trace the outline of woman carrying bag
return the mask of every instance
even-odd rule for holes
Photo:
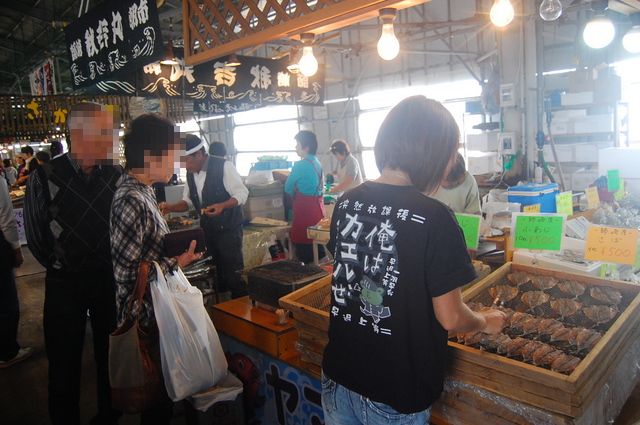
[[[163,238],[170,231],[160,211],[151,185],[155,182],[167,182],[179,162],[180,142],[179,133],[171,122],[154,115],[143,115],[134,120],[124,139],[125,156],[127,173],[120,178],[111,209],[111,238],[112,255],[116,284],[116,301],[118,313],[118,328],[111,338],[110,361],[110,374],[115,404],[127,413],[141,412],[141,424],[169,424],[172,416],[172,403],[164,389],[160,361],[158,333],[149,286],[157,279],[156,269],[151,263],[155,261],[166,276],[179,267],[184,267],[201,258],[202,254],[195,253],[196,243],[192,242],[188,250],[179,256],[172,258],[163,256]],[[131,384],[127,386],[125,378],[129,378]],[[136,379],[141,385],[134,386]]]

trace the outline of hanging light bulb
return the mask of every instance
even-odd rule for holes
[[[562,3],[558,0],[543,0],[539,8],[539,14],[542,19],[546,21],[553,21],[558,19],[562,14]]]
[[[583,31],[583,38],[586,45],[594,49],[600,49],[609,45],[615,37],[616,32],[615,27],[611,20],[604,16],[597,16],[587,23]]]
[[[303,44],[302,55],[298,64],[299,66],[299,72],[305,76],[308,77],[315,75],[318,69],[318,62],[313,53],[313,49],[312,44],[315,36],[310,33],[305,33],[301,35],[301,40]]]
[[[381,22],[382,20],[382,32],[377,44],[377,50],[380,57],[385,60],[390,61],[398,56],[400,48],[399,41],[395,35],[393,23],[396,15],[396,10],[392,8],[384,8],[379,11]]]
[[[628,52],[633,54],[640,53],[640,25],[634,25],[624,36],[622,42],[624,48]]]
[[[490,13],[490,19],[492,23],[496,26],[501,28],[506,26],[513,21],[515,14],[513,6],[509,0],[495,0],[495,1],[491,8]]]

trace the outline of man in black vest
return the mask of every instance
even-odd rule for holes
[[[184,212],[193,207],[200,217],[200,223],[206,234],[208,252],[214,259],[218,276],[219,291],[229,290],[233,299],[247,294],[246,286],[238,272],[244,268],[242,252],[242,228],[243,216],[241,207],[248,199],[248,191],[233,164],[223,158],[209,156],[201,139],[194,135],[187,135],[184,159],[187,172],[187,180],[182,201],[174,204],[161,203],[160,207],[163,212]]]
[[[108,339],[116,324],[115,289],[110,250],[109,223],[111,204],[122,169],[113,162],[118,142],[119,120],[110,108],[95,103],[80,103],[73,108],[68,121],[71,139],[71,151],[37,168],[29,177],[25,202],[25,222],[28,245],[34,256],[46,269],[45,285],[44,328],[46,351],[49,363],[49,413],[52,424],[80,425],[79,405],[82,355],[88,310],[92,327],[94,355],[97,371],[97,416],[92,419],[91,424],[115,424],[120,414],[111,409],[108,370]]]

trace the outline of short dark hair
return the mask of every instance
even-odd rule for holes
[[[198,136],[188,133],[190,134],[186,134],[185,138],[185,142],[186,150],[189,150],[191,146],[196,147],[196,146],[201,144],[202,140]],[[204,146],[202,148],[197,151],[189,155],[194,155],[198,153],[206,154],[206,150]]]
[[[35,156],[36,160],[47,163],[49,162],[51,158],[50,154],[44,151],[40,151],[35,154]]]
[[[3,159],[3,163],[4,167],[11,167],[12,165],[12,163],[10,159],[6,158],[7,159]]]
[[[381,172],[386,167],[403,171],[408,174],[414,186],[421,191],[431,192],[438,187],[443,178],[449,163],[458,147],[460,136],[459,129],[452,115],[441,103],[423,96],[411,96],[401,101],[388,113],[381,126],[377,136],[374,149],[377,167]]]
[[[316,135],[310,131],[305,130],[298,132],[294,138],[300,145],[303,149],[307,149],[308,153],[312,155],[316,155],[318,145]]]
[[[450,184],[457,184],[457,185],[461,184],[466,172],[465,162],[463,157],[459,152],[456,157],[456,161],[446,177],[447,182]]]
[[[123,141],[126,166],[129,170],[135,168],[141,169],[146,168],[145,163],[145,152],[153,156],[161,156],[175,145],[175,133],[174,124],[170,121],[157,115],[149,114],[145,114],[138,117],[131,122],[128,132],[125,135]]]
[[[346,141],[345,141],[341,139],[336,139],[332,144],[330,148],[330,151],[335,154],[339,154],[345,156],[347,156],[351,154],[349,146]]]
[[[54,157],[59,155],[63,153],[63,146],[61,142],[59,141],[52,141],[50,147],[50,151],[51,157]]]
[[[210,146],[209,147],[209,154],[213,156],[224,157],[227,155],[227,150],[225,144],[221,142],[212,142]]]
[[[33,156],[34,154],[34,149],[30,146],[26,146],[21,148],[21,153]]]

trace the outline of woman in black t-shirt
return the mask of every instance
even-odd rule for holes
[[[434,192],[454,162],[459,142],[459,130],[451,114],[439,103],[419,95],[404,100],[391,110],[380,128],[375,145],[376,163],[381,172],[380,179],[362,184],[339,199],[332,218],[330,248],[335,255],[329,340],[323,359],[322,401],[326,425],[377,424],[426,424],[430,416],[430,406],[441,394],[446,356],[447,331],[464,332],[479,330],[489,333],[499,333],[504,325],[504,313],[494,310],[474,314],[462,301],[460,287],[473,280],[475,276],[461,230],[449,208],[437,201],[422,195],[421,191]]]

